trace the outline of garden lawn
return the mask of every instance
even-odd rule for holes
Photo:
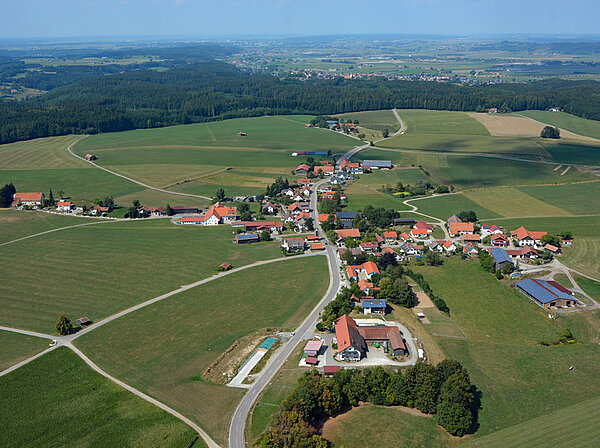
[[[415,415],[410,411],[414,410],[395,407],[384,407],[368,405],[354,408],[349,411],[327,421],[324,426],[323,436],[332,442],[336,446],[343,446],[347,448],[385,448],[392,447],[415,448],[436,448],[457,446],[460,440],[451,436],[436,424],[435,418],[429,416]]]
[[[555,322],[546,319],[544,311],[526,297],[480,268],[476,260],[464,261],[454,257],[440,267],[415,267],[415,271],[422,273],[435,293],[447,302],[451,315],[468,337],[467,341],[438,338],[439,343],[449,358],[458,360],[468,369],[473,382],[481,392],[482,407],[479,413],[479,428],[475,436],[480,437],[496,431],[577,403],[600,394],[600,386],[595,379],[599,368],[600,350],[598,344],[586,338],[587,332],[574,335],[581,340],[581,344],[544,347],[538,341],[550,341],[559,338],[561,329],[567,327],[569,322],[560,319]],[[569,371],[571,365],[576,367]]]
[[[462,211],[472,210],[476,212],[478,219],[487,219],[500,217],[500,215],[486,208],[470,199],[462,193],[457,194],[451,194],[441,195],[430,198],[419,199],[409,202],[412,205],[418,207],[418,211],[441,219],[446,220],[451,216]]]
[[[520,447],[539,448],[586,447],[597,446],[600,436],[600,397],[597,397],[524,422],[479,439],[469,440],[464,446],[468,447],[489,448],[516,448]],[[564,421],[566,416],[569,422]]]
[[[582,118],[562,112],[542,111],[526,111],[518,113],[544,123],[574,132],[574,133],[594,138],[600,139],[600,122],[598,121]]]
[[[177,409],[198,422],[219,443],[226,442],[231,417],[239,400],[243,394],[242,390],[194,379],[201,376],[210,364],[240,338],[260,329],[275,328],[294,329],[323,296],[328,286],[329,276],[326,256],[312,256],[287,260],[242,271],[192,289],[118,319],[89,333],[77,340],[77,345],[106,371]]]
[[[0,372],[48,348],[48,340],[26,335],[0,330],[0,347],[3,347],[0,351]]]
[[[20,211],[0,209],[0,244],[30,235],[58,228],[85,223],[91,223],[95,221],[90,219],[50,214],[41,212],[20,210]]]
[[[0,272],[6,273],[0,285],[0,324],[51,333],[59,315],[64,313],[73,320],[85,315],[94,322],[136,304],[212,275],[219,264],[226,261],[237,267],[257,261],[281,256],[276,242],[264,242],[241,246],[234,244],[230,226],[207,227],[173,225],[168,218],[157,220],[112,222],[69,229],[17,242],[0,248]]]
[[[578,238],[574,243],[572,247],[564,247],[560,261],[570,267],[595,278],[596,279],[600,279],[600,239],[594,238]]]
[[[195,431],[179,420],[155,406],[139,398],[92,370],[77,355],[67,348],[59,348],[0,378],[0,446],[17,448],[32,447],[38,448],[76,445],[80,447],[155,447],[188,448],[197,437]],[[198,447],[206,446],[201,440],[192,445]]]

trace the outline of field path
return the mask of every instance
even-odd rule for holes
[[[396,109],[394,108],[392,111],[394,114],[400,125],[400,127],[396,132],[391,135],[391,137],[393,137],[400,134],[404,134],[404,133],[406,130],[407,129],[405,124],[401,118],[400,117]]]
[[[72,151],[72,147],[77,143],[88,136],[87,135],[78,139],[72,143],[67,147],[67,151],[73,156],[98,168],[113,175],[117,176],[134,183],[149,189],[169,194],[177,195],[181,196],[194,197],[211,201],[212,198],[204,196],[187,193],[175,192],[151,186],[131,178],[115,172],[108,169],[97,164],[92,161],[86,159],[77,155]]]

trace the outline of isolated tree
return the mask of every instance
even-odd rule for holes
[[[438,266],[444,263],[438,252],[428,252],[425,257],[425,261],[427,265],[432,266]]]
[[[360,140],[364,140],[366,136],[364,133],[360,133],[359,132],[358,137]]]
[[[466,211],[462,211],[457,215],[459,219],[464,222],[475,222],[477,221],[477,217],[476,213],[472,210],[467,210],[469,211],[464,210]]]
[[[215,198],[216,196],[217,201],[223,201],[225,197],[225,192],[223,188],[219,188],[216,192]]]
[[[173,211],[170,206],[171,205],[167,203],[165,208],[165,212],[167,216],[171,216],[173,215]]]
[[[561,243],[561,240],[559,236],[547,234],[541,237],[541,244],[543,245],[550,244],[559,247]]]
[[[563,230],[559,235],[561,238],[566,239],[571,239],[573,238],[573,234],[572,231],[568,230]]]
[[[49,191],[48,201],[49,205],[54,205],[55,202],[52,190],[51,188]]]
[[[556,127],[549,126],[545,126],[542,130],[540,134],[540,137],[544,138],[559,139],[560,137],[560,130]]]
[[[269,232],[265,230],[266,231],[261,232],[260,238],[261,236],[261,241],[270,241],[271,239],[270,233]]]
[[[61,335],[66,335],[71,333],[72,331],[72,324],[68,318],[64,315],[60,315],[55,327],[57,333]]]
[[[241,221],[250,221],[252,218],[252,213],[248,211],[245,211],[241,213],[240,218]]]
[[[389,135],[389,131],[386,127],[384,130],[383,128],[382,134],[383,138],[387,138]]]

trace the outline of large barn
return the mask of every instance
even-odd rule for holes
[[[546,309],[558,307],[572,307],[577,305],[577,300],[572,296],[559,289],[547,281],[536,279],[525,279],[515,284],[516,287],[525,294],[532,299],[540,306]]]

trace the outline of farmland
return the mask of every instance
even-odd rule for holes
[[[474,439],[466,443],[464,447],[493,448],[514,448],[526,446],[530,448],[539,448],[569,446],[595,446],[600,438],[600,396],[530,420],[479,439]],[[563,421],[568,416],[568,424],[556,424],[557,421]]]
[[[66,148],[71,144],[81,138],[81,136],[67,135],[69,136],[51,137],[0,145],[0,170],[19,170],[73,168],[88,168],[89,165],[82,161],[75,158],[69,154]]]
[[[193,381],[193,377],[200,377],[209,365],[238,339],[257,330],[267,328],[294,329],[322,297],[327,288],[329,280],[326,258],[322,256],[292,259],[242,271],[187,291],[114,321],[78,339],[77,343],[99,366],[130,384],[154,396],[197,421],[219,443],[226,439],[231,416],[243,391],[202,380]]]
[[[88,219],[77,218],[69,216],[62,216],[49,214],[38,212],[28,212],[9,210],[0,210],[0,227],[2,231],[0,234],[0,244],[9,241],[37,233],[46,231],[62,227],[93,222]]]
[[[346,136],[316,128],[306,128],[303,124],[311,119],[307,116],[277,116],[230,120],[209,123],[96,135],[80,141],[74,149],[80,156],[90,152],[98,157],[98,164],[153,186],[188,193],[213,196],[217,188],[223,187],[228,194],[257,193],[264,191],[266,185],[279,175],[287,176],[304,159],[291,157],[291,153],[297,151],[323,151],[342,152],[356,145],[356,141]],[[238,136],[242,130],[247,136]]]
[[[474,437],[481,437],[496,431],[600,395],[600,391],[595,380],[600,352],[598,345],[586,337],[590,332],[582,331],[575,336],[582,340],[582,344],[547,347],[541,346],[537,342],[558,338],[562,325],[569,325],[568,321],[563,322],[559,319],[556,325],[547,319],[541,309],[523,295],[500,283],[480,268],[476,262],[451,259],[439,268],[418,268],[426,278],[434,291],[448,303],[452,316],[469,338],[465,341],[439,337],[438,341],[448,356],[459,361],[468,368],[473,381],[481,392],[482,407],[479,413],[479,430]],[[568,374],[569,381],[555,381]],[[568,371],[571,365],[575,366],[574,371]],[[589,325],[581,321],[582,326]]]
[[[442,134],[479,135],[487,136],[489,133],[483,125],[466,113],[461,112],[426,110],[418,110],[397,110],[400,116],[407,126],[407,130],[406,135],[413,134]]]
[[[92,446],[115,447],[132,446],[175,447],[182,448],[191,446],[196,438],[195,432],[184,423],[149,403],[137,397],[95,372],[68,348],[59,348],[22,367],[17,371],[0,378],[0,393],[2,400],[0,407],[0,444],[4,447],[45,447],[68,446],[75,442],[79,446]],[[201,440],[192,445],[197,448],[205,445]]]
[[[338,446],[343,446],[347,448],[385,448],[393,446],[411,448],[430,448],[453,447],[458,446],[460,440],[449,435],[440,427],[436,425],[435,419],[429,416],[418,415],[414,410],[394,407],[382,407],[369,405],[354,408],[349,411],[326,422],[323,429],[323,436]],[[365,426],[368,421],[368,430]]]
[[[217,264],[227,261],[238,267],[256,261],[280,256],[277,243],[262,243],[243,247],[232,244],[231,228],[217,227],[175,226],[167,219],[131,222],[112,222],[69,229],[14,243],[0,248],[0,271],[13,273],[0,284],[0,320],[1,324],[51,333],[58,316],[64,313],[74,319],[84,315],[95,321],[140,302],[212,275]],[[26,253],[36,256],[24,257]],[[39,281],[30,281],[34,277]]]
[[[576,243],[576,246],[569,248],[565,248],[561,261],[570,267],[588,275],[592,276],[597,279],[600,278],[600,239],[596,238],[579,238]]]
[[[352,120],[353,122],[358,120],[359,124],[358,127],[360,132],[365,134],[365,140],[378,140],[382,138],[382,131],[387,129],[390,135],[399,129],[399,124],[395,116],[391,110],[381,110],[379,111],[369,111],[349,113],[335,115],[335,117],[341,120]]]
[[[523,226],[531,230],[543,230],[553,234],[559,234],[563,231],[567,230],[571,230],[576,238],[600,238],[600,215],[595,216],[581,216],[559,217],[520,218],[497,218],[490,222],[495,223],[503,227],[506,231],[515,229],[521,226]]]
[[[0,352],[0,371],[4,370],[9,367],[16,364],[45,349],[48,348],[48,340],[30,336],[9,332],[0,330],[0,345],[2,349]]]
[[[577,134],[597,139],[600,139],[600,122],[594,120],[590,120],[561,112],[543,111],[525,111],[518,114],[521,115],[532,118],[538,121],[567,130]]]
[[[480,205],[467,197],[463,194],[453,194],[451,195],[443,195],[431,198],[419,199],[411,202],[411,204],[417,206],[420,212],[437,217],[444,220],[457,213],[464,210],[472,210],[476,212],[479,219],[486,219],[499,217],[500,215]]]

